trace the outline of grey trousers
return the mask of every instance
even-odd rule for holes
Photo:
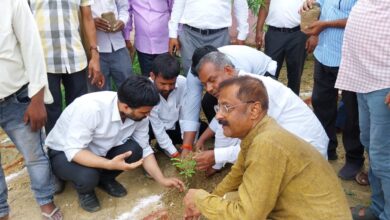
[[[187,26],[183,25],[182,31],[179,34],[179,40],[181,47],[181,55],[182,63],[184,74],[186,77],[192,63],[192,57],[195,50],[200,47],[208,45],[211,45],[218,48],[219,47],[224,46],[229,44],[230,40],[228,29],[219,31],[219,32],[208,35],[203,35],[199,33],[188,28]]]

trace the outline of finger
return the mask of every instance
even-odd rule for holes
[[[136,168],[143,164],[143,159],[140,159],[139,161],[131,163],[127,165],[127,170],[135,169]]]
[[[185,188],[185,185],[182,181],[178,180],[178,187],[180,192],[183,192]]]
[[[24,123],[27,124],[28,124],[29,120],[29,115],[28,117],[27,110],[24,114],[23,119]]]

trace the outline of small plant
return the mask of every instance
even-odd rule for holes
[[[189,157],[183,158],[171,158],[172,163],[179,171],[179,175],[180,175],[184,178],[186,185],[188,185],[191,178],[196,172],[195,169],[196,165],[196,161],[193,159],[192,158],[191,154]]]

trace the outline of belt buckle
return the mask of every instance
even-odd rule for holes
[[[209,30],[207,29],[200,29],[201,36],[202,35],[209,35]]]

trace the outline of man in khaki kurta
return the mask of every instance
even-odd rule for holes
[[[237,137],[241,139],[241,151],[237,161],[230,172],[211,194],[201,189],[190,189],[184,199],[185,209],[185,219],[194,219],[201,214],[210,219],[241,219],[245,220],[274,219],[342,220],[352,219],[344,192],[332,168],[324,158],[308,143],[287,131],[278,125],[275,120],[267,116],[268,100],[266,89],[260,80],[246,76],[231,79],[221,83],[219,92],[217,113],[216,117],[223,126],[224,134],[230,137]],[[237,200],[230,200],[222,197],[227,193],[239,190]]]

